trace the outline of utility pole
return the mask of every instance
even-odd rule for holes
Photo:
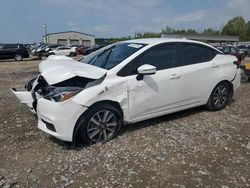
[[[46,24],[42,25],[44,26],[45,36],[45,43],[47,44],[48,43],[47,38],[47,25]]]

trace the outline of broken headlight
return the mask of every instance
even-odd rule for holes
[[[57,102],[61,102],[65,101],[74,96],[81,91],[82,91],[82,88],[76,87],[54,87],[50,88],[50,91],[48,95],[44,96],[44,98]]]

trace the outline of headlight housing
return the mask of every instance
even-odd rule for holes
[[[50,91],[48,95],[44,96],[44,98],[57,102],[63,102],[74,96],[81,91],[82,91],[82,88],[76,87],[53,87],[55,88],[50,88]]]

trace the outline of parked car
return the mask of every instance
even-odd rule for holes
[[[27,58],[29,57],[29,53],[27,48],[23,45],[21,44],[4,44],[0,46],[0,59],[15,59],[17,61],[21,61],[24,59],[22,58]]]
[[[55,44],[50,44],[52,45],[48,45],[45,49],[45,53],[49,53],[48,52],[56,49],[57,48],[62,46],[63,45]]]
[[[224,54],[210,45],[200,42],[182,39],[137,39],[113,44],[99,50],[85,57],[79,62],[67,57],[52,57],[42,62],[39,66],[40,75],[29,83],[28,91],[19,91],[12,89],[13,93],[24,103],[37,113],[39,129],[53,136],[65,141],[74,141],[79,138],[88,143],[106,142],[116,135],[122,124],[129,124],[198,106],[204,105],[211,111],[223,110],[231,99],[235,90],[240,86],[240,70],[237,65],[237,58],[233,56]]]
[[[241,46],[238,46],[239,51],[243,53],[245,58],[246,57],[248,56],[248,51],[247,46],[243,45],[239,45]]]
[[[79,54],[83,55],[84,54],[84,50],[88,48],[88,47],[83,46],[85,45],[72,45],[69,47],[76,47],[76,52]]]
[[[84,55],[87,55],[100,49],[104,47],[105,46],[95,45],[94,46],[87,48],[84,50]]]
[[[47,49],[48,44],[41,44],[39,45],[31,51],[31,54],[35,56],[39,56],[40,57],[44,55],[45,51],[46,47]]]
[[[217,49],[221,50],[224,54],[228,54],[231,55],[236,56],[239,62],[240,64],[241,62],[244,58],[244,53],[240,52],[236,47],[232,46],[216,46]]]
[[[60,55],[71,56],[75,56],[77,55],[76,48],[77,47],[71,47],[61,46],[63,47],[59,47],[53,50],[49,51],[49,55]]]
[[[248,46],[247,47],[247,51],[249,58],[250,56],[250,45]]]

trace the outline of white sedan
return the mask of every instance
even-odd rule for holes
[[[63,47],[59,47],[53,50],[49,51],[49,55],[60,55],[71,56],[75,56],[77,55],[76,48],[77,47],[69,47],[61,46]]]
[[[105,142],[113,138],[117,133],[122,125],[129,124],[187,109],[203,105],[212,111],[222,110],[231,100],[234,92],[240,85],[240,71],[236,57],[224,54],[215,48],[205,43],[183,39],[137,39],[113,44],[97,51],[87,56],[79,62],[67,58],[50,59],[40,64],[40,75],[28,84],[28,91],[22,92],[12,89],[21,102],[26,104],[37,113],[39,129],[64,141],[74,141],[78,138],[90,143]]]

